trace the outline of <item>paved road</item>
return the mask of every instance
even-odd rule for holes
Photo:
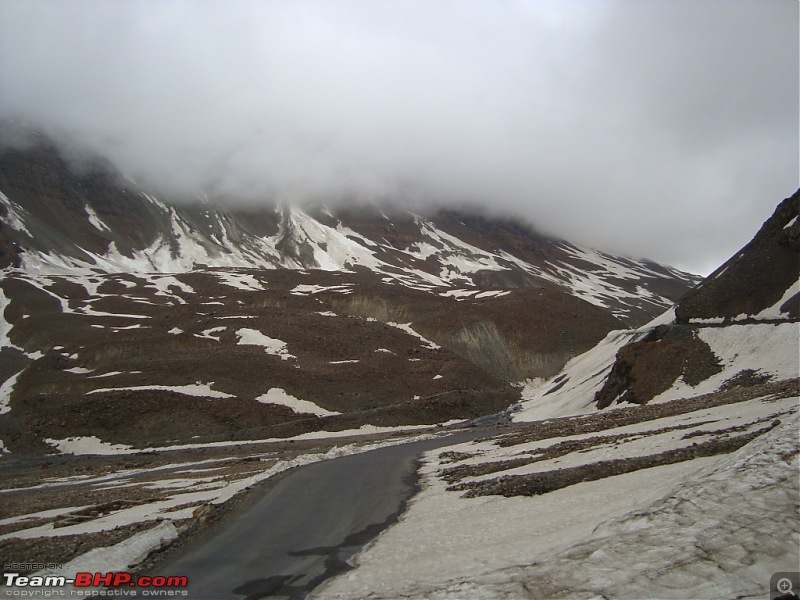
[[[487,431],[481,429],[461,432],[433,439],[394,446],[305,466],[295,470],[274,484],[264,495],[227,518],[224,525],[210,535],[187,545],[181,555],[160,565],[159,573],[165,575],[186,575],[189,581],[189,598],[216,599],[303,598],[326,578],[348,568],[346,561],[397,518],[416,489],[416,461],[423,451],[487,435]]]

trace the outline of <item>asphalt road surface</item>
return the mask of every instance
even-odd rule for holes
[[[350,568],[347,561],[382,530],[392,524],[403,511],[406,502],[416,490],[418,457],[425,451],[487,435],[486,429],[457,432],[432,439],[393,446],[300,467],[279,480],[261,497],[229,515],[217,530],[188,544],[179,555],[159,565],[157,574],[189,577],[189,598],[197,599],[254,600],[262,598],[303,598],[315,587],[331,576]]]

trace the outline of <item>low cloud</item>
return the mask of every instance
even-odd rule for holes
[[[128,174],[177,198],[202,192],[243,202],[360,199],[392,200],[415,205],[477,203],[501,213],[520,214],[544,230],[588,244],[707,272],[746,242],[779,201],[798,186],[798,4],[793,0],[506,1],[473,0],[403,1],[177,1],[4,0],[0,4],[0,117],[23,119],[55,136],[99,151]]]

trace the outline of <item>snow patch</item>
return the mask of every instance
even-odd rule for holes
[[[627,343],[635,341],[646,334],[647,328],[636,330],[626,330],[612,331],[592,349],[570,360],[559,375],[543,383],[527,383],[522,392],[522,409],[513,415],[513,421],[532,421],[554,417],[586,413],[594,409],[593,401],[595,394],[603,385],[614,363],[617,351]]]
[[[214,334],[220,333],[226,331],[226,327],[222,326],[218,326],[216,327],[204,330],[199,334],[195,334],[195,337],[202,338],[210,339],[219,342],[221,341],[221,336]],[[180,330],[177,331],[180,332]]]
[[[87,392],[87,395],[106,392],[125,391],[141,391],[145,390],[162,391],[168,391],[194,397],[233,398],[234,395],[219,391],[214,390],[210,387],[214,382],[206,383],[197,382],[194,384],[175,386],[159,385],[148,385],[124,387],[112,388],[103,388],[97,389]]]
[[[706,388],[711,387],[745,369],[751,369],[771,375],[780,380],[797,377],[800,363],[800,323],[781,323],[779,324],[760,324],[732,325],[722,328],[703,328],[698,333],[699,337],[709,345],[714,353],[723,363],[726,370],[700,385]]]
[[[298,413],[302,413],[313,414],[322,417],[341,414],[340,412],[332,411],[325,409],[310,401],[301,400],[279,388],[272,388],[266,393],[256,398],[257,401],[266,404],[276,404],[286,406]]]
[[[93,208],[87,204],[83,207],[87,216],[89,223],[102,233],[104,232],[111,233],[111,229],[99,218]]]
[[[97,572],[106,573],[127,571],[129,567],[138,564],[153,551],[178,538],[178,532],[171,521],[166,521],[148,530],[139,533],[112,546],[97,548],[83,554],[57,569],[48,569],[37,572],[33,576],[62,576],[68,579],[73,579],[78,572]],[[49,589],[40,587],[39,592]]]
[[[226,272],[216,272],[214,273],[219,279],[221,283],[237,289],[248,291],[263,291],[266,289],[254,276],[250,274],[228,271]]]
[[[429,349],[434,350],[440,349],[442,347],[418,333],[411,327],[411,323],[400,324],[393,322],[387,322],[386,325],[393,327],[417,338],[424,342],[423,346]]]
[[[789,287],[784,293],[780,300],[779,300],[771,307],[765,309],[753,317],[758,320],[777,319],[786,319],[789,317],[789,313],[781,312],[780,308],[790,300],[791,298],[800,293],[800,279],[795,284]]]
[[[124,444],[112,444],[101,440],[95,436],[76,436],[59,440],[47,438],[44,441],[55,448],[60,454],[83,455],[111,455],[135,453],[141,451]]]
[[[9,227],[32,238],[34,238],[25,225],[23,219],[19,216],[27,211],[10,201],[8,197],[2,192],[0,192],[0,200],[6,205],[7,209],[6,213],[2,220]]]
[[[0,387],[0,415],[7,413],[11,410],[10,403],[11,396],[18,377],[22,374],[23,370],[8,378]]]
[[[710,318],[692,318],[688,321],[693,324],[720,324],[724,323],[725,318],[721,317],[714,317]]]
[[[81,367],[71,367],[73,368],[64,369],[65,372],[68,372],[76,374],[86,374],[90,373],[94,371],[94,369],[88,369]]]
[[[324,286],[308,284],[299,284],[289,292],[293,295],[303,296],[314,295],[323,292],[332,292],[346,294],[352,293],[353,289],[351,285]],[[336,316],[334,312],[332,316]]]
[[[237,345],[251,345],[262,346],[267,354],[281,357],[284,360],[294,359],[298,358],[288,352],[286,342],[278,339],[267,336],[258,330],[244,328],[237,330],[236,334],[239,338]]]

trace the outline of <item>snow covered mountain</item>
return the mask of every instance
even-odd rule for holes
[[[112,444],[159,445],[171,440],[216,440],[265,436],[284,437],[310,431],[445,422],[499,411],[519,400],[518,381],[554,376],[570,358],[589,349],[611,330],[640,325],[665,309],[689,289],[698,278],[646,261],[612,256],[539,234],[514,221],[444,209],[426,216],[390,207],[338,205],[334,208],[215,204],[208,200],[170,204],[121,176],[102,161],[75,167],[48,140],[40,139],[25,148],[7,148],[0,152],[0,436],[11,452],[48,452],[53,444],[43,441],[96,436]],[[129,426],[131,410],[140,415],[138,427]]]
[[[64,160],[55,146],[45,140],[26,150],[7,149],[0,154],[0,267],[13,267],[42,274],[70,274],[90,272],[180,273],[203,267],[278,268],[338,271],[369,270],[387,281],[408,287],[463,298],[478,294],[483,289],[529,287],[556,287],[608,311],[632,325],[660,313],[700,278],[644,260],[633,260],[583,248],[559,239],[543,236],[514,221],[442,210],[426,217],[402,210],[362,205],[336,208],[275,206],[227,209],[203,199],[189,204],[169,204],[118,175],[106,163],[77,169]]]
[[[523,409],[515,418],[523,421],[556,415],[577,414],[628,403],[640,404],[664,402],[676,398],[696,396],[741,386],[751,386],[766,382],[796,379],[800,373],[800,224],[800,190],[782,202],[749,243],[663,315],[638,329],[613,331],[593,349],[571,360],[563,371],[540,387],[527,390]]]
[[[612,332],[594,348],[570,361],[563,371],[540,386],[529,388],[512,425],[490,437],[428,452],[421,470],[424,485],[400,521],[353,560],[358,568],[326,582],[311,597],[345,599],[362,598],[721,598],[791,597],[777,589],[778,577],[797,568],[800,534],[798,474],[800,470],[800,236],[800,190],[781,204],[747,246],[662,316],[637,329]]]
[[[796,569],[800,522],[797,517],[800,254],[800,191],[782,203],[749,245],[688,294],[691,277],[654,264],[610,256],[538,234],[511,221],[446,210],[425,216],[379,207],[221,209],[210,202],[172,205],[118,178],[105,166],[77,171],[47,145],[0,154],[0,457],[10,466],[2,538],[9,552],[52,547],[51,537],[103,534],[92,545],[169,530],[171,538],[208,522],[227,498],[293,466],[366,449],[352,443],[354,434],[384,434],[504,411],[524,397],[512,419],[497,435],[427,453],[420,471],[422,489],[400,519],[353,560],[358,566],[314,591],[324,598],[762,597],[773,573]],[[330,435],[335,441],[304,455]],[[104,570],[126,569],[134,558]],[[53,454],[110,454],[105,458]]]

